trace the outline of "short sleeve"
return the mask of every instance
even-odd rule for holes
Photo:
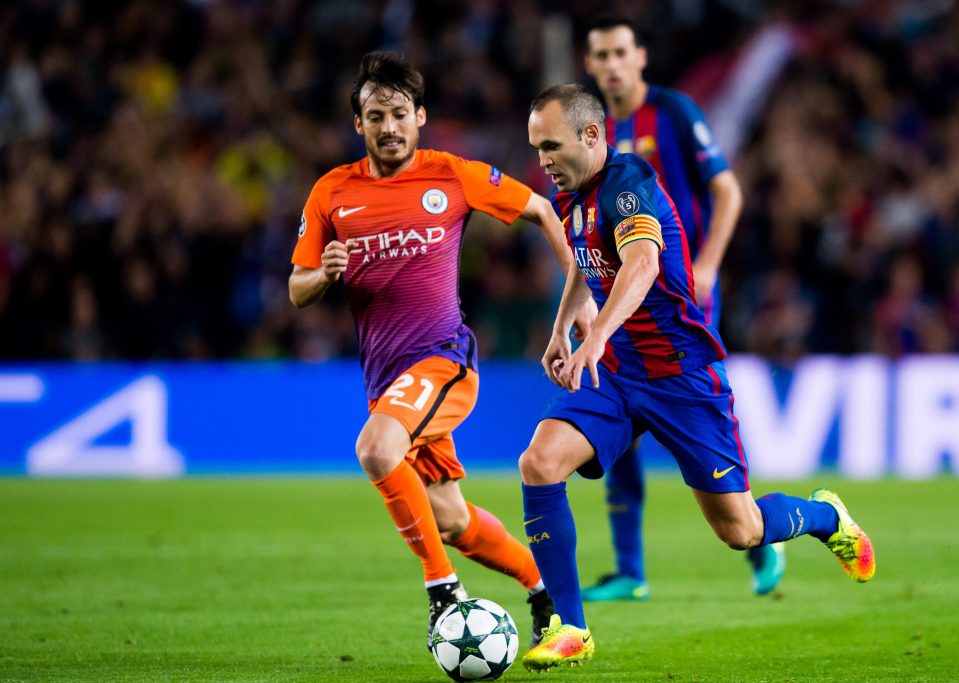
[[[466,160],[452,155],[448,155],[452,168],[460,180],[467,202],[471,209],[485,213],[509,224],[514,222],[526,208],[532,191],[528,186],[504,174],[498,169],[483,162]]]
[[[309,268],[318,268],[321,264],[322,253],[328,243],[337,237],[330,219],[329,202],[330,193],[328,185],[321,178],[314,186],[307,200],[302,214],[298,232],[298,238],[291,261],[294,264]]]
[[[655,242],[661,251],[664,247],[662,228],[657,211],[656,198],[657,187],[655,172],[647,165],[646,169],[632,168],[623,169],[612,174],[603,185],[599,198],[603,217],[611,232],[612,240],[617,252],[627,244],[640,239],[648,239]]]
[[[681,93],[675,93],[671,108],[678,121],[680,139],[685,156],[693,161],[699,181],[705,187],[714,176],[729,168],[727,161],[712,134],[703,112],[692,99]]]

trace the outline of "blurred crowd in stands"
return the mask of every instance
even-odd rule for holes
[[[953,1],[668,2],[380,0],[207,0],[135,1],[13,0],[0,5],[0,359],[323,358],[356,353],[352,322],[339,286],[319,305],[299,311],[288,302],[286,280],[302,207],[314,181],[329,169],[364,155],[348,104],[351,81],[360,55],[374,48],[400,49],[426,75],[428,120],[421,144],[492,163],[543,192],[549,191],[525,136],[527,104],[550,77],[589,83],[581,68],[583,29],[598,11],[613,9],[634,18],[650,37],[649,81],[682,88],[685,76],[734,57],[764,26],[789,26],[797,46],[768,88],[732,161],[744,189],[745,210],[723,268],[724,316],[721,328],[730,350],[761,353],[785,363],[812,352],[904,354],[959,351],[959,13]],[[462,257],[462,304],[485,357],[540,357],[555,309],[561,276],[535,230],[473,219]]]

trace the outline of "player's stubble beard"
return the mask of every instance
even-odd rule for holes
[[[402,168],[411,161],[417,149],[419,136],[416,130],[412,135],[404,136],[397,135],[380,137],[371,145],[367,142],[367,152],[378,168],[386,175],[391,175],[398,169]],[[391,140],[395,140],[400,142],[397,154],[381,153],[381,145]]]

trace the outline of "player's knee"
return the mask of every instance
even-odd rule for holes
[[[745,550],[760,544],[762,537],[762,530],[757,530],[748,525],[732,523],[715,529],[717,536],[732,549],[737,550]]]
[[[549,457],[541,450],[531,445],[520,456],[518,465],[524,483],[532,485],[544,485],[558,483],[565,480],[555,459]]]
[[[365,439],[361,436],[356,445],[356,453],[361,466],[370,479],[376,480],[386,476],[396,468],[403,456],[397,458],[396,454],[385,448],[380,444],[374,441]]]

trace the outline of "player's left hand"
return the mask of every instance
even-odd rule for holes
[[[588,335],[582,344],[564,364],[557,374],[557,378],[560,384],[566,388],[570,393],[574,393],[580,389],[582,373],[585,368],[589,369],[593,388],[599,388],[598,363],[605,349],[605,341],[601,341],[597,338]]]
[[[705,306],[711,301],[718,274],[717,269],[697,263],[693,263],[693,272],[696,296],[696,303],[701,307]]]

